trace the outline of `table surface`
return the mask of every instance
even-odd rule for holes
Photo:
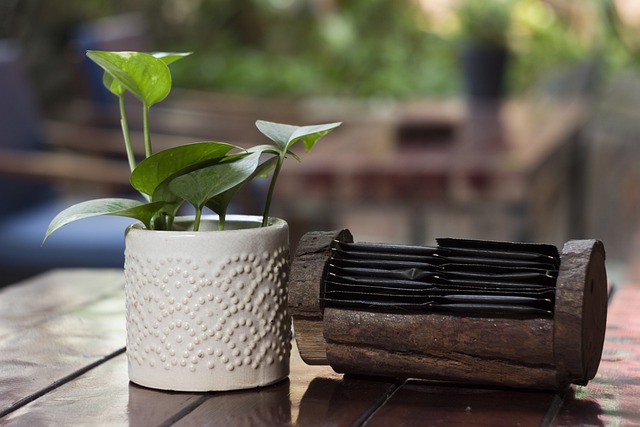
[[[128,381],[125,347],[124,289],[122,272],[111,270],[57,270],[0,290],[0,426],[21,425],[178,426],[233,425],[298,426],[373,426],[462,425],[485,426],[514,425],[524,426],[615,425],[640,425],[640,311],[640,286],[627,285],[614,288],[611,296],[604,353],[596,378],[586,387],[574,386],[561,393],[527,390],[456,386],[421,381],[342,376],[327,366],[306,366],[293,346],[290,378],[273,386],[253,390],[215,393],[183,393],[158,391],[137,386]]]

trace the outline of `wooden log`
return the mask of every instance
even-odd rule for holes
[[[302,359],[311,364],[329,364],[338,372],[344,373],[409,377],[458,382],[533,388],[560,389],[571,383],[585,384],[594,377],[601,357],[606,323],[607,285],[604,248],[601,242],[594,240],[569,241],[563,248],[557,283],[553,319],[531,315],[473,315],[441,313],[401,313],[388,310],[323,307],[324,283],[334,240],[353,241],[348,229],[334,232],[308,233],[302,240],[292,266],[289,301]]]
[[[310,365],[324,365],[328,364],[326,357],[326,344],[322,335],[323,309],[321,296],[324,292],[324,287],[333,241],[353,242],[353,237],[348,229],[332,231],[321,231],[309,232],[302,237],[297,247],[295,257],[290,268],[288,305],[293,321],[295,336],[302,359]]]
[[[450,314],[399,314],[348,309],[326,308],[324,314],[324,334],[327,342],[356,345],[365,343],[369,346],[407,354],[428,353],[436,357],[457,357],[457,355],[474,356],[485,359],[496,359],[522,362],[524,354],[528,365],[539,365],[554,366],[553,341],[553,320],[545,318],[511,318],[462,316]]]
[[[566,243],[563,248],[556,290],[554,325],[554,352],[560,382],[572,383],[584,385],[595,376],[601,358],[605,334],[607,311],[607,280],[605,262],[605,251],[602,242],[595,240],[573,240]]]
[[[426,353],[422,354],[407,354],[369,347],[356,347],[352,345],[347,346],[329,343],[327,348],[332,368],[338,372],[355,374],[398,377],[405,378],[420,378],[458,383],[506,386],[511,387],[521,387],[541,389],[558,389],[555,368],[546,366],[529,366],[498,360],[481,359],[468,355],[459,355],[455,358],[447,358],[443,359]],[[353,364],[353,360],[357,360],[358,364]]]
[[[293,322],[296,341],[300,350],[301,357],[306,364],[313,365],[329,365],[326,355],[326,343],[323,337],[323,321],[322,317],[307,317],[295,316]]]
[[[330,308],[324,310],[324,336],[327,343],[327,359],[336,372],[408,377],[463,382],[539,388],[557,388],[553,348],[553,320],[542,318],[469,317],[449,314],[403,314]]]

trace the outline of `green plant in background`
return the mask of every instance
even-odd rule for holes
[[[589,25],[585,25],[592,34],[588,36],[581,34],[567,21],[569,17],[561,15],[547,3],[537,0],[517,0],[512,11],[512,25],[510,35],[510,45],[514,55],[510,74],[511,86],[522,90],[530,88],[553,70],[560,70],[583,63],[592,59],[603,47],[601,43],[610,45],[611,39],[600,34],[602,27],[601,17],[594,2],[587,1],[582,4],[582,10],[591,12],[590,16]],[[610,59],[602,57],[604,62]]]
[[[461,4],[458,10],[458,18],[460,22],[461,35],[464,39],[476,44],[503,47],[508,47],[508,36],[510,29],[512,18],[511,14],[514,4],[514,0],[490,0],[486,1],[468,0],[464,0]]]
[[[253,96],[303,97],[326,96],[365,98],[405,98],[425,95],[442,96],[455,94],[457,81],[450,77],[457,64],[451,41],[440,38],[417,26],[417,2],[390,2],[386,0],[353,0],[336,3],[335,9],[325,14],[317,14],[308,2],[282,2],[263,0],[244,0],[240,3],[204,0],[190,18],[188,27],[176,23],[176,30],[165,34],[191,34],[183,40],[172,35],[161,43],[179,49],[199,43],[197,60],[181,62],[175,69],[174,78],[180,87],[237,93]],[[154,16],[152,20],[163,21],[164,16]]]
[[[193,204],[196,213],[193,230],[198,231],[203,209],[207,206],[220,216],[219,227],[223,229],[228,207],[236,193],[246,184],[257,177],[266,175],[273,170],[263,213],[262,227],[269,224],[269,211],[276,182],[284,161],[289,156],[299,159],[290,149],[300,140],[309,152],[317,141],[341,123],[333,123],[310,126],[296,126],[260,121],[256,122],[257,129],[273,142],[246,149],[222,142],[198,142],[179,146],[153,153],[149,130],[148,116],[149,108],[162,100],[169,94],[172,83],[168,65],[189,53],[164,53],[148,54],[137,52],[112,52],[90,51],[87,55],[104,69],[104,85],[121,100],[120,104],[123,134],[129,162],[132,170],[130,180],[132,187],[145,197],[145,201],[120,198],[104,198],[81,202],[62,211],[52,220],[45,234],[45,241],[55,231],[66,224],[81,219],[101,215],[127,216],[139,220],[150,230],[171,230],[179,208],[186,202]],[[126,91],[130,92],[142,103],[145,152],[145,159],[136,165],[126,120],[123,98]]]
[[[256,96],[301,97],[326,96],[397,99],[449,97],[461,94],[461,83],[457,78],[459,67],[459,38],[439,32],[436,24],[440,16],[427,16],[421,5],[444,2],[370,0],[350,0],[321,3],[335,5],[329,16],[322,16],[312,1],[268,0],[208,0],[186,1],[164,0],[109,1],[99,0],[45,0],[26,8],[22,2],[5,2],[1,19],[6,37],[20,37],[27,48],[39,93],[53,106],[68,100],[72,87],[66,77],[69,41],[61,35],[73,34],[74,24],[129,12],[139,12],[148,24],[145,34],[153,45],[176,50],[198,50],[197,57],[171,65],[174,87]],[[577,35],[575,14],[592,7],[603,8],[612,1],[586,0],[570,7],[558,1],[534,0],[511,0],[516,4],[511,27],[527,32],[508,35],[513,52],[510,73],[512,95],[532,88],[550,72],[589,60],[596,53],[601,53],[604,76],[623,71],[640,69],[636,50],[627,50],[612,31],[599,37],[582,38]],[[584,26],[597,31],[603,20],[589,19]],[[468,0],[481,8],[492,7],[482,0]],[[636,37],[637,28],[629,28],[625,38]],[[482,29],[486,31],[499,26],[493,21]]]

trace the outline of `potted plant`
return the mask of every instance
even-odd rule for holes
[[[462,64],[464,81],[468,95],[471,101],[499,101],[503,94],[506,70],[509,59],[508,36],[511,23],[511,12],[514,4],[514,0],[491,0],[487,1],[463,0],[459,7],[458,12],[463,42]]]
[[[181,53],[157,53],[88,51],[87,56],[104,69],[104,85],[119,98],[122,129],[131,172],[130,182],[143,199],[104,198],[82,202],[60,212],[51,222],[45,234],[45,240],[56,230],[73,221],[98,215],[130,216],[140,221],[127,228],[125,235],[125,283],[127,314],[127,353],[130,379],[140,385],[162,389],[186,391],[230,390],[268,385],[289,376],[290,322],[287,307],[287,278],[289,263],[288,225],[284,220],[268,216],[277,178],[286,157],[299,158],[290,148],[300,140],[308,151],[322,137],[341,123],[334,123],[303,127],[259,121],[255,125],[272,142],[245,149],[221,142],[199,142],[178,146],[154,153],[149,132],[149,108],[167,96],[171,88],[170,64],[188,55]],[[227,215],[227,209],[235,194],[250,181],[272,173],[262,217]],[[137,164],[129,135],[124,98],[127,90],[142,103],[145,158]],[[185,202],[195,207],[195,216],[178,217],[178,210]],[[218,215],[202,215],[206,206]]]

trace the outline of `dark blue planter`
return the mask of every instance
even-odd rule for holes
[[[504,48],[495,46],[477,45],[470,45],[465,48],[462,57],[462,64],[463,78],[467,95],[471,101],[498,101],[503,97],[505,86],[506,71],[509,59],[509,52]]]

